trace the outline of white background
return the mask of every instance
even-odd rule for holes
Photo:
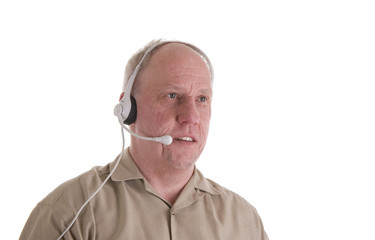
[[[120,151],[121,141],[120,127],[112,112],[121,90],[124,67],[128,58],[150,40],[157,38],[177,39],[193,43],[204,50],[211,59],[215,69],[214,100],[210,134],[206,148],[197,165],[206,176],[241,195],[257,208],[270,239],[313,239],[375,239],[374,172],[375,148],[375,9],[372,1],[357,0],[273,1],[107,1],[1,1],[0,8],[0,81],[0,128],[1,190],[0,219],[2,239],[17,239],[31,211],[40,200],[61,183],[97,165],[103,165],[113,160]]]

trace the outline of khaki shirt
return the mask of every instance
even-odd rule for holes
[[[207,179],[196,169],[192,177],[186,185],[173,206],[161,198],[158,194],[142,175],[129,155],[127,150],[113,175],[100,191],[89,203],[84,209],[64,239],[86,239],[107,240],[114,239],[147,240],[160,239],[197,240],[201,239],[214,240],[224,239],[229,240],[264,240],[268,239],[263,227],[261,220],[256,211],[248,202],[236,194]],[[62,184],[38,204],[31,214],[21,234],[20,239],[50,240],[57,239],[70,223],[81,206],[100,185],[108,175],[114,164],[113,162],[103,167],[95,167],[89,171],[73,179]]]

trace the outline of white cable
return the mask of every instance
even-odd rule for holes
[[[116,161],[114,166],[107,177],[100,186],[82,205],[71,222],[61,235],[59,236],[57,240],[60,240],[69,230],[73,225],[77,219],[79,215],[84,208],[97,193],[102,189],[105,184],[113,174],[117,167],[123,155],[125,146],[125,142],[124,129],[132,135],[144,140],[159,142],[163,144],[167,145],[171,144],[173,140],[171,136],[167,135],[159,137],[147,137],[141,136],[133,132],[124,125],[122,117],[120,113],[121,112],[119,112],[115,110],[115,114],[118,118],[121,126],[122,132],[122,150],[117,160]]]
[[[65,230],[58,238],[57,240],[60,240],[69,230],[77,219],[79,215],[83,209],[97,193],[101,190],[104,185],[109,179],[113,174],[117,167],[121,159],[124,152],[125,144],[125,140],[123,128],[122,127],[121,133],[122,131],[122,142],[123,142],[122,146],[122,150],[117,160],[116,161],[114,166],[107,177],[100,186],[86,201],[81,207],[69,225]]]

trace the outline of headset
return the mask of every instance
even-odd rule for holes
[[[121,152],[116,160],[114,167],[106,178],[98,188],[82,205],[70,223],[60,236],[56,239],[58,240],[62,239],[64,235],[68,232],[78,218],[81,212],[84,208],[95,196],[102,188],[109,179],[113,174],[119,164],[124,152],[125,144],[124,130],[125,130],[135,137],[145,140],[153,141],[161,143],[165,145],[171,144],[173,140],[171,136],[167,135],[159,137],[147,137],[141,136],[133,132],[124,124],[129,125],[135,122],[137,114],[137,110],[135,98],[131,94],[134,82],[146,57],[149,55],[152,50],[161,45],[168,43],[173,41],[163,41],[158,43],[152,44],[145,52],[143,56],[133,71],[130,77],[127,84],[125,93],[119,103],[115,106],[114,111],[114,115],[117,117],[122,128],[121,130],[122,134],[122,148]]]
[[[133,136],[141,139],[161,143],[165,145],[169,145],[173,142],[173,138],[168,135],[157,137],[151,137],[141,136],[133,132],[125,125],[129,125],[133,124],[136,120],[137,114],[137,107],[135,98],[131,95],[133,86],[136,78],[144,62],[147,57],[153,50],[159,46],[169,43],[180,43],[190,47],[191,48],[196,51],[199,50],[198,54],[199,54],[206,63],[211,73],[211,81],[213,81],[213,70],[208,58],[205,54],[194,46],[190,44],[184,42],[178,41],[161,41],[153,44],[145,51],[141,59],[134,69],[128,80],[125,92],[119,103],[115,106],[114,110],[114,114],[118,119],[121,126],[122,138],[122,148],[121,152],[116,160],[114,167],[106,178],[93,194],[84,202],[68,226],[64,231],[56,240],[60,240],[69,230],[77,219],[79,215],[84,208],[97,193],[102,189],[105,184],[113,174],[119,164],[124,152],[125,144],[124,129],[128,132]]]
[[[129,78],[124,95],[114,109],[114,115],[118,117],[120,125],[133,136],[145,140],[159,142],[166,145],[170,145],[173,141],[172,136],[166,135],[159,137],[147,137],[141,136],[131,131],[125,124],[129,125],[135,122],[137,115],[137,107],[135,98],[131,94],[134,82],[140,70],[142,65],[146,58],[151,52],[153,50],[157,47],[164,44],[172,42],[177,42],[175,41],[164,41],[158,42],[153,44],[147,49],[139,62],[133,71]]]

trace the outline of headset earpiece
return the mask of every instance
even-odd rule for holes
[[[131,104],[131,108],[129,113],[127,117],[124,121],[124,125],[125,124],[129,125],[135,122],[137,115],[137,107],[135,98],[132,95],[130,98]]]

